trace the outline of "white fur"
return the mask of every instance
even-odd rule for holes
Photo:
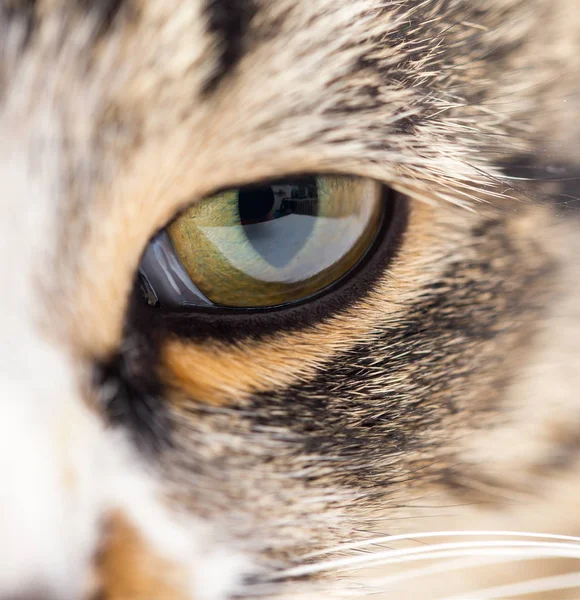
[[[48,111],[26,126],[27,137],[6,115],[0,115],[0,181],[2,217],[0,221],[0,497],[0,599],[33,592],[63,600],[79,598],[90,584],[92,561],[102,539],[101,524],[110,511],[119,510],[138,531],[152,553],[184,567],[191,576],[189,593],[199,600],[218,600],[236,591],[248,562],[215,542],[209,526],[174,514],[164,503],[153,476],[147,472],[123,436],[107,428],[81,395],[79,378],[89,366],[74,358],[59,341],[58,328],[48,327],[45,311],[47,300],[43,277],[50,283],[51,261],[58,223],[58,178],[59,166],[57,146],[58,132]]]
[[[0,279],[2,286],[0,297],[0,454],[0,596],[24,592],[30,587],[39,586],[65,598],[74,597],[83,586],[82,575],[96,541],[97,502],[93,487],[99,484],[90,477],[95,460],[94,447],[98,429],[96,421],[79,402],[70,360],[44,337],[39,308],[44,301],[36,273],[50,266],[49,238],[55,224],[52,202],[55,192],[45,156],[34,156],[32,142],[10,126],[9,119],[0,120],[0,136],[4,141],[0,155],[0,181],[2,212],[0,236]],[[59,166],[54,153],[51,160],[53,169]],[[42,137],[42,124],[38,120],[37,125]]]

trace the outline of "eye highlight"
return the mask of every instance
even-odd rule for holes
[[[142,285],[149,302],[172,306],[196,306],[234,308],[265,308],[301,301],[320,292],[346,275],[361,259],[372,245],[381,226],[384,214],[381,185],[373,180],[342,177],[304,177],[229,190],[196,203],[179,216],[148,245],[140,267]]]

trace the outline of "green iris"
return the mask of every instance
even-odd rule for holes
[[[229,307],[262,307],[279,305],[304,299],[332,284],[350,270],[361,258],[373,242],[381,222],[380,185],[372,180],[334,177],[283,180],[265,185],[244,187],[210,197],[192,206],[169,226],[168,232],[177,256],[193,283],[214,304]]]

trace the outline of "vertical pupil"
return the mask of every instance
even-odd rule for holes
[[[271,186],[263,187],[243,188],[239,191],[238,198],[238,208],[242,225],[247,225],[260,223],[274,219],[273,211],[275,204],[275,199],[274,192]]]
[[[241,188],[238,193],[238,207],[240,222],[251,245],[263,258],[276,268],[282,268],[288,265],[304,246],[312,234],[318,212],[318,193],[315,178],[307,178],[290,184],[284,182],[276,183],[266,186],[255,186]]]

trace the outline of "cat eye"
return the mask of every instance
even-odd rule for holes
[[[369,179],[328,176],[324,177],[303,177],[232,189],[205,199],[193,205],[182,213],[148,244],[139,269],[142,290],[149,303],[173,307],[265,308],[302,301],[321,292],[347,275],[361,260],[370,249],[381,227],[385,211],[381,184]]]

